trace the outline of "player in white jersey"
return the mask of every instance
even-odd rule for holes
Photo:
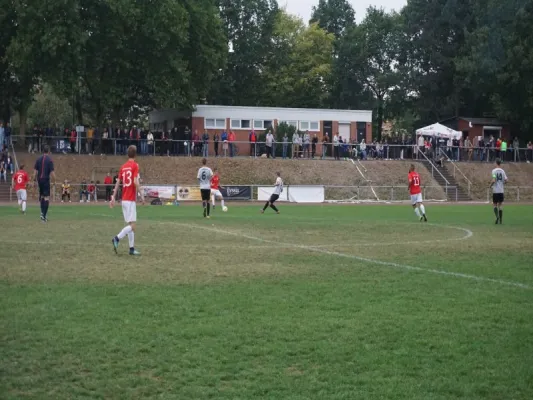
[[[274,191],[271,196],[270,198],[265,204],[261,212],[262,213],[270,206],[277,214],[281,214],[277,208],[274,204],[279,198],[279,197],[283,191],[283,181],[280,176],[280,172],[277,172],[277,178],[275,184]]]
[[[501,159],[496,159],[496,167],[492,171],[492,178],[491,182],[490,187],[492,187],[493,197],[493,209],[496,216],[496,220],[495,224],[502,224],[503,212],[502,205],[504,201],[504,186],[508,179],[506,174],[504,170],[500,167],[501,163]]]
[[[197,178],[199,183],[202,201],[203,209],[203,214],[204,218],[210,218],[210,206],[211,184],[211,180],[213,176],[213,172],[210,168],[206,166],[207,160],[204,158],[202,161],[203,166],[198,170]]]

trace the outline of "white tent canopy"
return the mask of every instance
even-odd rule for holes
[[[462,132],[454,130],[443,125],[439,123],[436,123],[426,127],[421,128],[416,131],[416,135],[430,136],[432,137],[452,139],[460,139],[462,136]]]

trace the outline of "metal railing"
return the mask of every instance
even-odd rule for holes
[[[274,142],[271,148],[267,147],[265,142],[236,141],[230,142],[214,141],[211,136],[208,142],[187,140],[155,139],[150,141],[143,136],[139,139],[119,138],[108,138],[96,137],[92,139],[78,136],[72,141],[70,137],[62,136],[12,136],[12,143],[19,150],[25,150],[31,152],[40,152],[45,144],[49,145],[54,153],[98,154],[117,155],[125,154],[127,147],[131,144],[137,145],[139,155],[154,156],[204,156],[237,157],[241,156],[252,157],[307,158],[312,158],[314,149],[314,159],[324,158],[333,159],[335,146],[331,143],[305,143],[297,144],[292,142],[292,137],[286,142]],[[418,159],[420,154],[426,155],[427,150],[412,143],[406,144],[366,143],[365,158],[374,159]],[[498,155],[505,161],[533,161],[533,149],[524,148],[510,149],[503,153],[494,148],[472,148],[473,161],[494,161]],[[469,148],[461,147],[436,146],[433,150],[442,151],[451,159],[458,161],[468,161]],[[340,158],[354,158],[353,148],[356,148],[355,157],[359,158],[364,155],[359,149],[361,143],[350,143],[338,145]]]
[[[452,174],[455,180],[456,176],[456,172],[458,172],[466,182],[467,183],[468,193],[469,198],[471,195],[471,191],[472,183],[466,176],[463,172],[441,147],[440,152],[441,156],[445,157],[446,159],[453,167],[453,168]]]
[[[448,185],[449,187],[450,183],[444,176],[431,160],[419,149],[418,150],[419,154],[421,154],[426,161],[431,165],[431,173],[433,178],[435,178],[435,171],[437,172],[439,176],[443,179],[447,187]]]

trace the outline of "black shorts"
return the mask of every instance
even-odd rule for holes
[[[502,193],[493,193],[493,204],[502,203],[504,202],[504,194]]]
[[[277,194],[272,194],[269,201],[271,203],[273,203],[279,199],[279,195]]]
[[[208,201],[210,200],[211,190],[212,189],[201,189],[201,195],[202,201]]]
[[[39,190],[39,196],[42,197],[49,197],[50,195],[50,181],[40,181],[38,182]]]

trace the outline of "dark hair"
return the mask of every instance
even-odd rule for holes
[[[501,165],[501,161],[498,157],[496,160],[496,163],[499,167]]]
[[[202,159],[202,164],[205,165],[207,164],[207,159],[205,158]]]
[[[134,158],[136,158],[135,157],[137,153],[137,149],[135,145],[131,145],[128,147],[127,154],[129,158]]]
[[[43,152],[46,154],[48,154],[50,152],[50,148],[49,145],[45,145],[43,148]]]
[[[24,164],[20,164],[19,166],[19,170],[23,170],[24,168]]]
[[[218,172],[218,168],[214,168],[214,172]]]
[[[279,173],[281,172],[276,172],[276,173],[279,178],[281,174]]]

